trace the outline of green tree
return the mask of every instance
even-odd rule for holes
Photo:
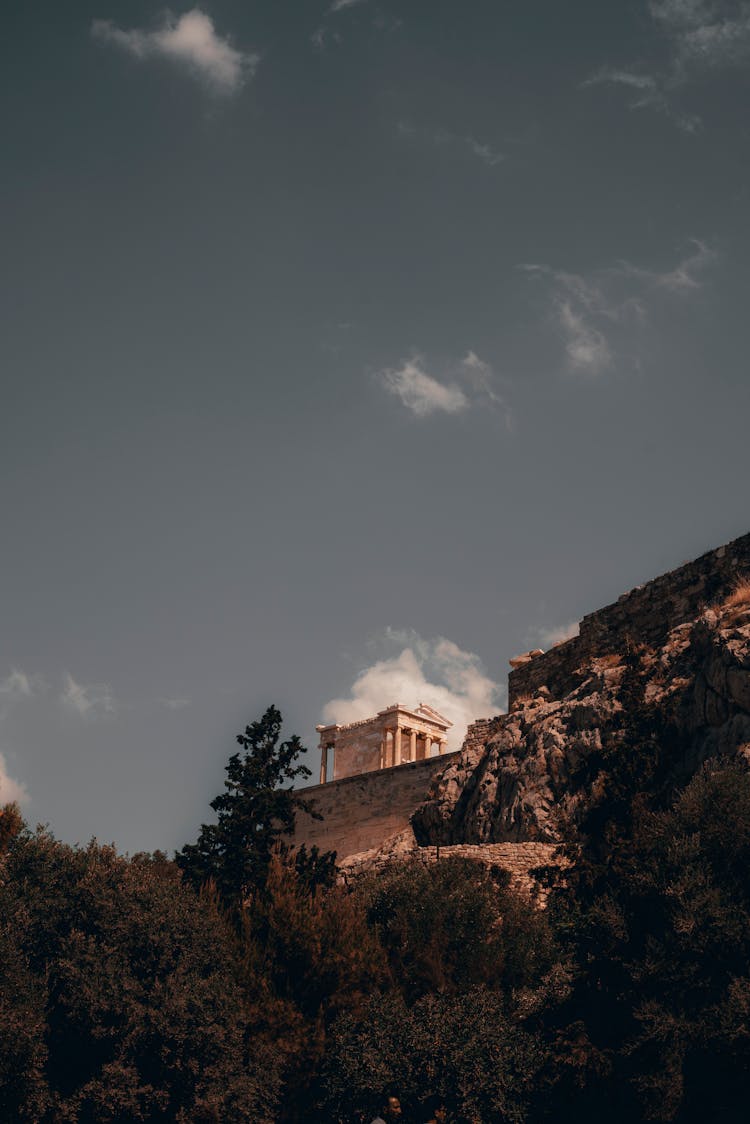
[[[488,870],[484,865],[466,858],[450,857],[429,866],[418,861],[401,861],[366,878],[355,891],[388,958],[392,980],[408,1003],[432,992],[457,993],[479,984],[506,994],[535,989],[557,962],[558,952],[546,915],[510,889],[508,875]]]
[[[275,1120],[279,1080],[278,1063],[269,1039],[249,1031],[237,937],[208,894],[198,897],[163,856],[122,859],[113,848],[90,844],[85,850],[62,845],[46,832],[31,833],[19,832],[3,860],[0,890],[0,1119],[45,1124],[121,1124],[138,1121],[178,1124]]]
[[[277,708],[270,706],[259,721],[246,727],[245,733],[236,737],[243,750],[232,754],[226,766],[225,791],[211,801],[210,806],[217,815],[216,823],[201,826],[198,842],[184,846],[174,859],[186,878],[197,888],[212,880],[224,901],[233,908],[264,885],[271,855],[275,847],[283,846],[283,838],[293,832],[298,809],[319,818],[308,801],[290,787],[296,779],[310,777],[310,769],[296,761],[305,750],[298,736],[280,742],[282,718]],[[309,863],[316,865],[317,851],[300,857],[308,878],[314,880]],[[321,862],[321,878],[331,880],[332,856],[326,855]]]
[[[326,1060],[324,1079],[327,1094],[325,1119],[343,1123],[357,1118],[356,1112],[377,1105],[384,1089],[396,1089],[408,1107],[415,1106],[436,1092],[444,1097],[456,1124],[518,1124],[527,1119],[529,1105],[544,1058],[541,1042],[507,1014],[502,996],[479,986],[458,996],[426,995],[408,1008],[399,994],[373,998],[366,1009],[355,1017],[346,1015],[336,1025]]]

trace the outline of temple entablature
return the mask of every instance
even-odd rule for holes
[[[321,757],[320,783],[397,766],[443,754],[447,748],[447,732],[453,724],[428,705],[421,703],[414,709],[396,703],[382,710],[374,717],[347,724],[319,725]]]

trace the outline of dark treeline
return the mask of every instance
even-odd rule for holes
[[[406,1121],[424,1122],[421,1107],[431,1094],[441,1094],[456,1124],[537,1121],[602,1122],[673,1121],[677,1124],[746,1121],[750,1080],[750,775],[742,763],[715,761],[678,788],[669,765],[680,752],[679,737],[663,716],[646,708],[636,660],[625,684],[620,735],[582,766],[597,783],[566,848],[576,863],[563,876],[549,870],[550,902],[543,912],[510,889],[506,878],[468,861],[403,862],[348,887],[336,882],[331,856],[290,852],[283,841],[300,800],[278,786],[302,776],[297,739],[280,742],[280,716],[273,708],[239,738],[241,751],[230,758],[224,792],[212,804],[217,819],[172,861],[162,855],[121,857],[110,847],[70,848],[43,831],[30,832],[11,805],[0,814],[0,1120],[52,1122],[370,1122],[388,1089],[399,1093]]]

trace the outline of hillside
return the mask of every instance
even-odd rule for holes
[[[596,800],[606,778],[605,759],[619,747],[636,755],[656,738],[661,748],[659,783],[665,791],[684,785],[707,758],[750,756],[750,580],[750,535],[623,597],[615,606],[584,619],[581,636],[525,663],[511,675],[510,711],[479,727],[482,737],[469,734],[462,751],[436,780],[428,798],[411,820],[419,844],[492,843],[515,841],[557,842],[580,818],[581,810]],[[644,783],[649,773],[648,762],[641,762]]]

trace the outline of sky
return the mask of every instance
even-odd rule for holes
[[[309,749],[305,760],[317,775],[316,723],[364,717],[393,702],[432,704],[453,720],[454,746],[468,721],[502,711],[510,657],[571,634],[580,618],[639,584],[749,530],[747,435],[750,401],[748,369],[750,4],[728,0],[569,0],[255,0],[160,6],[135,0],[8,0],[3,10],[0,117],[2,612],[0,632],[0,800],[20,799],[25,816],[69,842],[112,841],[125,851],[181,848],[208,818],[238,733],[273,703]]]

